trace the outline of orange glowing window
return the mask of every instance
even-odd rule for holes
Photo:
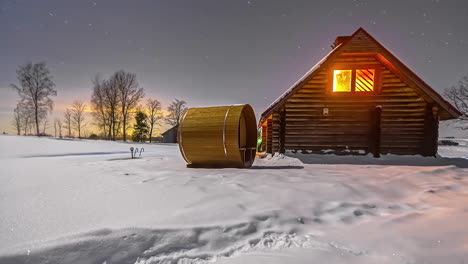
[[[334,70],[333,85],[333,92],[351,92],[351,87],[352,81],[351,83],[352,75],[352,70]]]
[[[374,69],[357,69],[356,72],[356,78],[355,91],[358,92],[370,92],[374,91],[374,87],[375,71]]]
[[[375,69],[357,69],[353,68],[355,69],[335,70],[333,72],[333,92],[373,92],[375,84],[375,76],[376,74]]]

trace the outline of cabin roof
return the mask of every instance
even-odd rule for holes
[[[282,105],[316,73],[323,69],[328,63],[332,61],[336,54],[339,54],[342,48],[355,36],[359,33],[364,33],[372,41],[384,52],[383,57],[392,60],[390,63],[400,70],[404,75],[418,86],[447,112],[451,118],[446,118],[448,119],[461,117],[462,113],[447,101],[438,93],[406,66],[396,57],[367,32],[361,27],[350,36],[338,36],[335,41],[333,46],[333,50],[324,57],[278,98],[263,112],[259,121],[260,125],[276,110]]]
[[[161,135],[163,135],[163,136],[168,133],[175,133],[177,130],[177,126],[175,126],[171,128],[162,133]]]

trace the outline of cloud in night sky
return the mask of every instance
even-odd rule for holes
[[[107,76],[119,69],[135,72],[147,95],[160,99],[165,106],[174,98],[184,99],[192,106],[199,106],[250,103],[258,114],[328,52],[335,36],[352,34],[358,27],[363,27],[428,83],[438,91],[455,84],[460,77],[468,72],[468,1],[325,1],[319,2],[306,0],[288,1],[266,0],[235,1],[231,0],[160,0],[156,1],[144,0],[127,1],[117,0],[73,1],[53,0],[0,0],[0,130],[12,132],[9,123],[18,96],[8,85],[16,82],[16,67],[29,61],[46,61],[53,73],[59,95],[55,98],[56,106],[55,115],[61,115],[64,108],[77,98],[89,100],[91,93],[91,79],[97,72]]]

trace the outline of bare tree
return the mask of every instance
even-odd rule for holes
[[[116,138],[120,133],[121,126],[122,122],[121,113],[119,110],[120,100],[118,91],[114,83],[109,79],[105,84],[104,88],[105,98],[105,104],[109,112],[109,124],[110,122],[109,132],[112,136],[111,135],[112,140],[116,140]]]
[[[68,108],[67,108],[64,115],[64,119],[65,123],[64,128],[66,128],[68,132],[67,138],[68,137],[70,138],[72,134],[71,132],[72,130],[72,111]]]
[[[60,119],[59,118],[55,118],[54,121],[54,137],[57,137],[57,133],[61,139],[62,136],[62,132],[61,131],[62,127],[62,123]]]
[[[18,136],[21,135],[21,122],[22,120],[20,111],[19,113],[18,105],[13,111],[13,121],[12,119],[11,124],[15,129],[16,131]]]
[[[59,138],[62,138],[62,122],[60,118],[55,118],[54,123],[54,133],[55,135],[53,136],[57,137],[57,134],[58,132]]]
[[[18,104],[20,110],[20,114],[22,118],[22,125],[24,133],[24,135],[25,135],[29,134],[28,133],[29,130],[31,135],[31,129],[33,125],[33,117],[34,113],[33,113],[32,109],[28,108],[28,107],[21,103]]]
[[[85,126],[82,133],[83,134],[83,138],[89,138],[89,133],[88,128],[87,130]]]
[[[81,138],[81,132],[83,128],[84,124],[85,116],[86,105],[83,101],[79,100],[75,100],[72,105],[71,109],[71,113],[72,121],[74,127],[78,134],[78,138]]]
[[[108,139],[115,140],[118,135],[119,135],[122,121],[121,122],[120,100],[119,91],[117,88],[117,82],[113,81],[113,79],[107,80],[102,80],[99,75],[97,75],[93,80],[93,92],[91,100],[92,114],[94,120],[97,126],[100,127],[104,134]]]
[[[112,124],[111,107],[109,107],[109,101],[107,97],[108,93],[105,91],[108,87],[108,83],[106,80],[102,80],[98,73],[92,80],[93,86],[93,93],[91,99],[91,114],[94,120],[96,125],[100,128],[103,134],[106,138],[110,139],[112,134]]]
[[[127,130],[131,119],[131,115],[144,95],[143,88],[140,88],[136,79],[136,75],[132,73],[128,73],[124,71],[117,71],[107,80],[103,79],[97,74],[93,79],[93,93],[91,99],[91,105],[93,120],[107,138],[114,140],[122,132],[124,141],[127,141]]]
[[[17,131],[18,135],[20,135],[22,130],[25,136],[28,132],[32,124],[33,116],[34,115],[32,110],[31,107],[20,101],[17,105],[14,110],[14,118],[12,122],[12,126],[13,125]]]
[[[20,135],[21,133],[22,125],[22,121],[21,110],[19,107],[19,103],[15,108],[13,112],[13,116],[12,125],[15,129],[17,131],[17,135]]]
[[[152,141],[153,130],[156,125],[158,125],[162,117],[162,110],[161,112],[162,107],[160,102],[156,99],[154,99],[148,98],[146,105],[147,114],[147,122],[149,126],[149,133],[148,131],[149,139],[150,144]]]
[[[127,131],[128,123],[130,119],[130,115],[138,104],[138,103],[144,96],[144,90],[139,85],[136,78],[136,74],[126,72],[122,70],[114,73],[111,79],[111,86],[118,91],[119,107],[122,120],[122,125],[123,141],[126,141],[127,137]]]
[[[53,102],[50,96],[56,96],[57,92],[54,88],[56,84],[52,81],[52,77],[49,70],[44,62],[41,62],[36,64],[28,63],[19,67],[17,71],[19,86],[12,84],[12,88],[16,89],[21,99],[20,101],[33,109],[35,126],[36,126],[36,135],[40,135],[39,125],[41,120],[47,116],[48,112],[52,111],[53,107]]]
[[[468,74],[464,76],[463,76],[458,83],[457,86],[453,86],[449,88],[445,89],[444,94],[455,106],[463,115],[462,115],[461,119],[468,120]]]
[[[44,118],[42,123],[43,123],[42,135],[45,135],[43,136],[47,135],[46,131],[49,127],[49,122],[47,118]]]
[[[185,106],[187,105],[186,101],[182,100],[175,99],[168,107],[168,109],[167,109],[169,113],[167,117],[166,118],[166,122],[172,126],[174,127],[174,126],[178,127],[181,116],[186,112],[188,108]]]
[[[56,139],[57,135],[57,130],[58,132],[57,123],[57,119],[54,119],[54,136]]]

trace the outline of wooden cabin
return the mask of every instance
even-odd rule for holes
[[[352,36],[338,36],[332,46],[333,50],[319,62],[263,112],[259,124],[263,132],[262,148],[269,153],[291,151],[295,152],[310,153],[360,154],[373,153],[376,158],[381,154],[393,154],[435,156],[437,152],[438,121],[458,118],[461,113],[414,73],[363,29],[359,28]]]
[[[161,134],[163,139],[162,138],[162,143],[177,143],[177,137],[178,127],[176,126],[174,126],[163,133]]]

